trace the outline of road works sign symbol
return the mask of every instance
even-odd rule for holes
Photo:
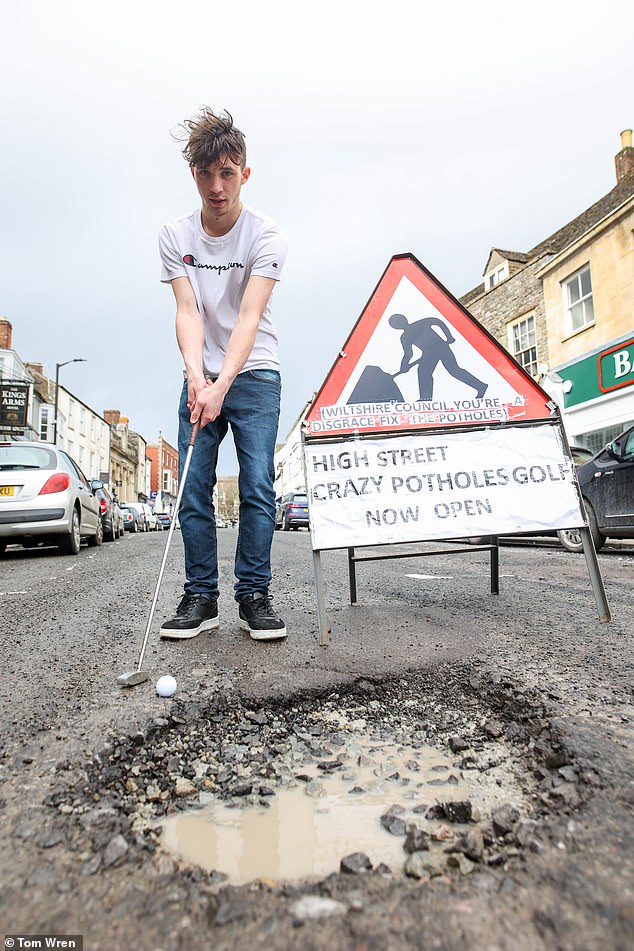
[[[306,438],[357,432],[364,434],[394,431],[407,431],[443,426],[483,425],[548,419],[552,417],[550,398],[472,315],[410,253],[393,257],[311,406],[305,422]]]

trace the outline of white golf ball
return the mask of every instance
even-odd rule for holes
[[[170,675],[163,675],[156,681],[156,691],[158,695],[165,698],[173,695],[177,688],[177,683],[175,678]]]

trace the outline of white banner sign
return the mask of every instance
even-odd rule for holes
[[[313,550],[486,535],[499,535],[578,527],[584,524],[573,479],[573,464],[566,455],[558,429],[554,425],[455,433],[415,434],[383,438],[364,437],[335,443],[309,442],[304,447]]]

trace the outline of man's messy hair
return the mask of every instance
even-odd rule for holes
[[[246,146],[244,134],[235,127],[232,116],[226,110],[217,115],[205,105],[199,115],[185,121],[178,127],[181,132],[177,137],[182,141],[187,137],[186,146],[181,152],[190,166],[205,168],[227,158],[242,168],[246,166]]]

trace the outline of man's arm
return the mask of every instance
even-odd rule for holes
[[[172,280],[171,285],[176,301],[176,333],[178,345],[184,360],[188,383],[188,406],[191,411],[200,390],[204,389],[205,382],[203,366],[204,324],[188,277],[179,277]]]
[[[215,383],[207,383],[204,388],[196,390],[196,399],[191,409],[191,421],[196,422],[200,417],[201,427],[217,418],[221,410],[224,398],[235,378],[244,366],[252,350],[259,324],[275,284],[276,280],[259,276],[252,276],[248,282],[242,300],[237,320],[229,340],[221,371]],[[201,362],[202,360],[202,342],[201,344]]]

